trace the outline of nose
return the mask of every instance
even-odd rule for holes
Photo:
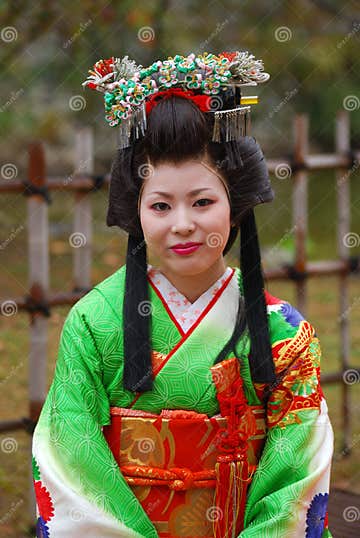
[[[173,212],[172,228],[175,228],[177,232],[182,233],[187,233],[195,229],[195,225],[194,221],[192,217],[191,211],[189,211],[185,208],[179,208]]]

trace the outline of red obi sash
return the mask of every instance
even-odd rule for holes
[[[248,406],[244,397],[237,359],[231,358],[211,368],[221,413],[210,418],[206,415],[184,410],[164,410],[158,415],[139,410],[111,407],[111,425],[103,427],[103,432],[123,475],[156,528],[160,538],[230,538],[239,534],[243,528],[246,493],[261,454],[266,434],[264,406]]]

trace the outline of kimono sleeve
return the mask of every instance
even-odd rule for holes
[[[86,320],[86,312],[82,313],[77,303],[70,311],[63,327],[54,377],[35,430],[32,443],[34,488],[36,497],[37,537],[66,538],[71,536],[79,538],[103,538],[158,537],[155,528],[125,480],[109,448],[102,431],[102,426],[109,423],[109,401],[102,380],[102,361],[95,339]]]
[[[278,381],[270,396],[267,407],[268,434],[260,460],[248,492],[245,514],[244,529],[239,536],[243,538],[267,537],[272,538],[286,537],[291,538],[323,538],[332,536],[328,528],[327,506],[328,502],[331,463],[333,451],[333,430],[329,420],[327,406],[320,384],[320,345],[313,328],[307,321],[302,320],[294,337],[284,339],[273,344],[273,354]]]

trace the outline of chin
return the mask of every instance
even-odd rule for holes
[[[196,260],[194,257],[188,256],[179,256],[178,259],[172,259],[169,264],[169,260],[163,265],[168,267],[172,272],[181,274],[181,276],[186,276],[196,275],[200,273],[204,272],[211,268],[216,262],[216,260],[204,260],[203,256]]]

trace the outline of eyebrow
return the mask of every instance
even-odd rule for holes
[[[170,199],[173,198],[173,194],[162,191],[153,191],[148,195],[160,195]],[[195,195],[203,191],[210,190],[212,190],[212,188],[198,188],[200,189],[196,189],[189,192],[188,195]]]

